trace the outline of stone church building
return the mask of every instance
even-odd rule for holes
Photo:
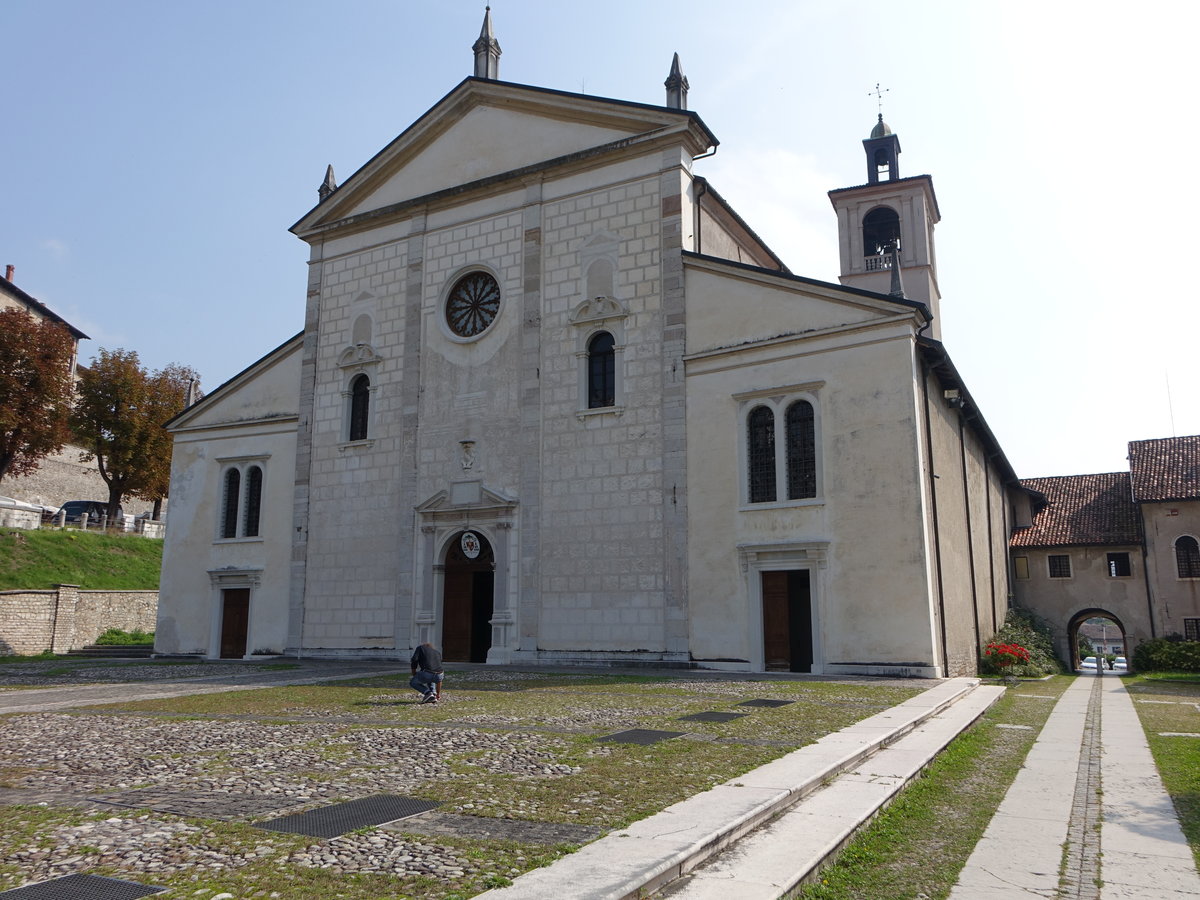
[[[329,171],[317,205],[290,229],[311,247],[305,328],[173,420],[172,514],[162,578],[157,650],[229,658],[257,653],[404,658],[423,639],[442,645],[448,660],[506,663],[693,665],[737,670],[937,676],[974,672],[979,647],[1003,621],[1009,594],[1007,540],[1015,524],[1028,523],[1029,502],[941,343],[933,232],[940,215],[930,176],[900,177],[898,139],[881,119],[865,142],[867,183],[830,192],[842,244],[840,285],[794,275],[697,171],[718,140],[687,104],[688,85],[675,58],[662,107],[500,81],[498,45],[486,16],[472,74],[339,186]]]

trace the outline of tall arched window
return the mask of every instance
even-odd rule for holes
[[[587,350],[588,380],[588,409],[611,407],[615,404],[615,344],[613,336],[607,332],[600,332],[589,341]]]
[[[231,468],[225,473],[224,485],[223,510],[221,528],[221,538],[237,538],[238,518],[238,513],[240,498],[241,472],[236,468]]]
[[[749,498],[751,503],[775,501],[776,495],[774,412],[765,406],[759,406],[752,410],[747,420],[748,442]]]
[[[350,388],[350,410],[348,439],[352,441],[365,440],[368,435],[370,380],[365,374],[359,374],[352,380]]]
[[[243,525],[243,536],[250,537],[259,535],[262,486],[262,469],[258,466],[251,466],[247,472],[247,481],[245,495],[245,505]]]
[[[798,400],[788,407],[786,413],[788,499],[816,498],[816,459],[814,413],[812,404],[804,400]]]
[[[1175,548],[1178,578],[1200,578],[1200,545],[1195,537],[1187,536],[1176,539]]]

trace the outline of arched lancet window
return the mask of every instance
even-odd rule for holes
[[[749,498],[751,503],[775,501],[776,495],[774,412],[765,406],[759,406],[752,410],[747,421],[748,442]]]
[[[237,468],[231,468],[226,472],[224,483],[223,512],[222,516],[221,533],[222,538],[237,538],[238,511],[240,496],[241,473]]]
[[[243,536],[250,537],[259,536],[262,486],[262,469],[258,466],[251,466],[247,473],[247,477],[243,531]]]
[[[615,404],[615,342],[613,336],[607,332],[600,332],[589,341],[587,350],[588,378],[588,409],[610,407]]]
[[[1200,578],[1200,545],[1195,537],[1187,536],[1176,539],[1175,546],[1178,578]]]
[[[898,215],[892,208],[881,206],[870,211],[862,221],[864,256],[876,256],[890,251],[893,242],[898,250],[900,246],[900,220]]]
[[[350,388],[350,411],[348,439],[351,441],[364,440],[368,437],[368,425],[370,381],[366,375],[360,374],[352,380]]]
[[[816,498],[816,457],[814,411],[812,404],[804,400],[793,402],[787,409],[785,420],[786,428],[788,499]]]

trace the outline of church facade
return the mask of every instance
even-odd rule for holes
[[[842,284],[794,276],[694,168],[718,141],[686,103],[687,84],[675,60],[663,107],[550,90],[498,80],[499,47],[486,17],[470,76],[339,187],[328,173],[319,204],[291,228],[311,248],[305,329],[172,421],[175,449],[156,650],[226,658],[263,654],[402,657],[424,639],[440,644],[448,660],[505,663],[696,665],[730,669],[937,676],[974,672],[980,646],[1003,620],[1009,593],[1007,540],[1015,525],[1028,519],[1028,501],[937,337],[939,306],[932,240],[938,209],[929,176],[899,177],[899,142],[881,118],[866,147],[868,184],[830,192],[842,240]]]

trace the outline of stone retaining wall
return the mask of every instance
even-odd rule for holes
[[[31,655],[50,649],[59,654],[93,643],[99,635],[109,628],[150,632],[155,630],[158,600],[158,591],[84,591],[73,585],[59,585],[55,590],[37,591],[0,591],[0,655]]]

